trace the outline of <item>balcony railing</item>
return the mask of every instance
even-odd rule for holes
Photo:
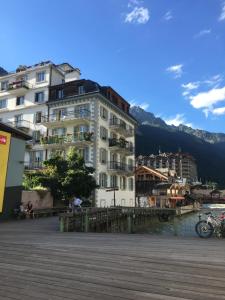
[[[109,123],[110,127],[118,130],[123,134],[126,136],[133,136],[134,134],[134,130],[129,127],[125,122],[120,119],[116,118],[112,118]]]
[[[42,123],[48,123],[62,121],[78,119],[89,119],[91,114],[90,115],[90,111],[86,110],[82,110],[76,111],[76,110],[72,112],[68,112],[52,114],[48,116],[42,116]]]
[[[11,91],[23,88],[25,89],[29,89],[30,87],[29,83],[24,80],[19,80],[21,81],[16,81],[8,84],[8,86],[6,90],[9,91]]]
[[[31,124],[32,126],[31,122],[30,122],[26,120],[17,120],[19,121],[7,122],[8,125],[21,130],[27,133],[31,134],[32,132],[32,128]]]
[[[43,169],[44,166],[42,161],[39,161],[35,162],[25,162],[24,165],[25,170],[30,171],[34,170],[38,170]]]
[[[53,136],[41,137],[40,141],[42,145],[43,144],[66,144],[82,142],[92,142],[93,140],[93,132],[81,132],[73,135],[67,134],[69,135],[61,136],[57,135]]]
[[[122,162],[113,161],[109,161],[111,162],[108,162],[108,170],[113,171],[120,172],[124,172],[133,173],[134,171],[134,166],[132,165],[126,164]]]
[[[131,154],[134,152],[134,148],[132,143],[129,142],[124,139],[120,138],[120,139],[111,138],[110,140],[109,138],[109,147],[112,148],[112,147],[114,148],[123,150]]]

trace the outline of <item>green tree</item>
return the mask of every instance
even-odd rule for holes
[[[65,159],[59,155],[56,155],[48,160],[44,161],[44,169],[35,174],[30,174],[36,179],[32,181],[34,181],[43,187],[48,188],[51,192],[53,197],[56,201],[61,200],[69,200],[75,196],[88,198],[91,194],[94,189],[98,187],[94,178],[92,175],[95,171],[94,168],[88,167],[85,164],[84,160],[74,148],[71,148]]]

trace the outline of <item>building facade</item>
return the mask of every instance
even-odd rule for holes
[[[0,77],[1,88],[0,95],[0,119],[33,135],[33,141],[27,145],[25,160],[26,169],[37,169],[42,167],[42,162],[57,152],[64,156],[71,147],[76,147],[85,160],[85,164],[95,167],[95,178],[100,187],[95,192],[94,201],[96,206],[103,207],[114,205],[113,191],[106,191],[110,188],[119,188],[115,193],[115,204],[122,206],[135,206],[135,189],[134,174],[135,128],[136,122],[129,113],[129,105],[119,94],[109,87],[102,87],[97,83],[90,80],[80,80],[80,70],[72,67],[68,64],[55,65],[49,61],[30,67],[21,66],[14,74],[5,74]]]
[[[177,177],[182,179],[186,179],[187,182],[193,182],[197,181],[198,176],[197,172],[197,168],[196,161],[193,156],[187,153],[183,153],[180,152],[176,153],[160,153],[156,155],[152,154],[148,156],[138,156],[136,159],[136,165],[139,166],[144,165],[150,167],[151,167],[164,173],[164,169],[170,172],[174,172],[174,176],[178,176]]]

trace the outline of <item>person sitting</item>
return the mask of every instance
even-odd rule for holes
[[[29,218],[32,218],[33,216],[33,206],[31,202],[32,201],[29,201],[26,207],[26,212]]]

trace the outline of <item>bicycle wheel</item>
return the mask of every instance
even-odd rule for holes
[[[199,237],[203,238],[207,238],[211,237],[214,231],[214,229],[211,223],[207,223],[209,222],[202,220],[198,222],[195,227],[195,230]]]

